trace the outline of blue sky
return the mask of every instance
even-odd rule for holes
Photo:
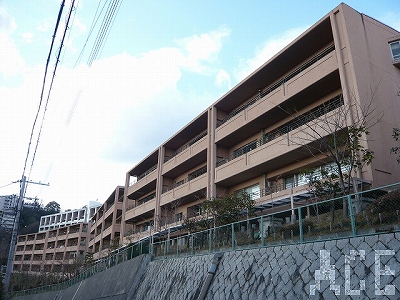
[[[40,198],[43,202],[57,201],[64,209],[81,207],[92,200],[105,201],[117,185],[124,185],[125,173],[178,130],[304,31],[338,5],[338,1],[256,1],[252,0],[220,1],[175,1],[122,1],[114,22],[100,55],[89,68],[87,62],[102,20],[102,15],[88,40],[88,35],[99,1],[76,0],[77,6],[72,26],[70,26],[52,90],[34,163],[30,169],[40,121],[36,129],[27,168],[31,180],[51,183],[49,187],[28,185],[27,196]],[[45,65],[61,0],[0,0],[0,125],[1,150],[0,159],[0,186],[6,185],[21,178],[32,125],[39,103]],[[396,0],[355,0],[345,2],[355,9],[400,30],[400,3]],[[49,66],[48,81],[50,80],[71,0],[67,0]],[[17,194],[19,187],[17,183],[0,188],[0,195]],[[108,1],[102,0],[100,8]],[[84,48],[82,58],[77,59]]]

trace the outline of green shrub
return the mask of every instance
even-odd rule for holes
[[[400,190],[396,190],[396,191],[388,193],[384,195],[379,197],[373,202],[367,206],[365,210],[368,219],[371,224],[392,223],[398,221],[400,212]]]

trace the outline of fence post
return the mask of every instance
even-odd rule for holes
[[[234,228],[234,224],[231,224],[231,246],[233,251],[235,248],[235,235]]]
[[[355,222],[353,209],[351,197],[352,196],[348,195],[347,196],[349,211],[350,218],[352,231],[352,236],[355,237],[356,235],[356,226]]]
[[[262,217],[261,215],[260,222],[260,228],[261,240],[261,244],[264,248],[265,244],[264,229],[263,215]]]
[[[302,208],[298,207],[298,211],[299,227],[299,239],[300,243],[303,243],[304,242],[303,233],[302,218],[301,209]]]
[[[210,228],[209,231],[209,253],[212,253],[212,228]]]

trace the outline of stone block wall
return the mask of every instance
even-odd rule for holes
[[[400,232],[318,242],[234,251],[224,253],[204,299],[212,300],[241,299],[371,299],[400,299]],[[116,300],[129,299],[141,300],[146,299],[178,299],[193,300],[198,298],[209,271],[213,255],[148,261],[148,258],[137,258],[114,267],[60,292],[20,297],[14,299],[64,299],[84,300],[89,299],[112,299]]]

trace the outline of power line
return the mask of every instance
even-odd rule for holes
[[[106,1],[104,4],[99,14],[97,15],[101,2],[101,0],[100,0],[97,7],[95,14],[93,18],[91,26],[87,37],[80,53],[76,62],[75,63],[74,67],[76,67],[80,61],[82,57],[86,46],[89,39],[90,38],[96,24],[99,19],[106,4]]]
[[[102,24],[95,41],[95,45],[93,47],[91,52],[87,63],[89,67],[92,65],[93,61],[97,58],[99,54],[103,44],[108,36],[108,32],[111,28],[112,27],[113,21],[116,15],[115,12],[119,10],[118,9],[121,3],[120,0],[113,0],[109,5],[107,9],[106,15],[104,17]],[[111,27],[110,26],[111,23]]]
[[[15,183],[19,182],[17,181],[13,181],[15,182],[12,182],[8,184],[1,186],[0,187],[1,188],[3,188]]]
[[[66,24],[61,41],[61,43],[58,51],[51,81],[48,92],[45,106],[39,131],[35,147],[34,153],[32,158],[31,165],[28,177],[29,178],[31,173],[36,155],[37,150],[39,143],[40,138],[46,113],[49,100],[56,73],[57,68],[60,61],[60,57],[62,49],[68,28],[69,23],[74,7],[75,0],[73,0],[71,4],[67,19]]]
[[[43,97],[48,68],[52,51],[56,35],[60,21],[65,3],[65,0],[61,3],[61,4],[55,27],[49,52],[46,64],[41,94],[38,108],[33,124],[29,141],[28,145],[27,154],[25,160],[23,171],[23,176],[24,176],[30,151],[30,149],[36,124],[41,108]]]

